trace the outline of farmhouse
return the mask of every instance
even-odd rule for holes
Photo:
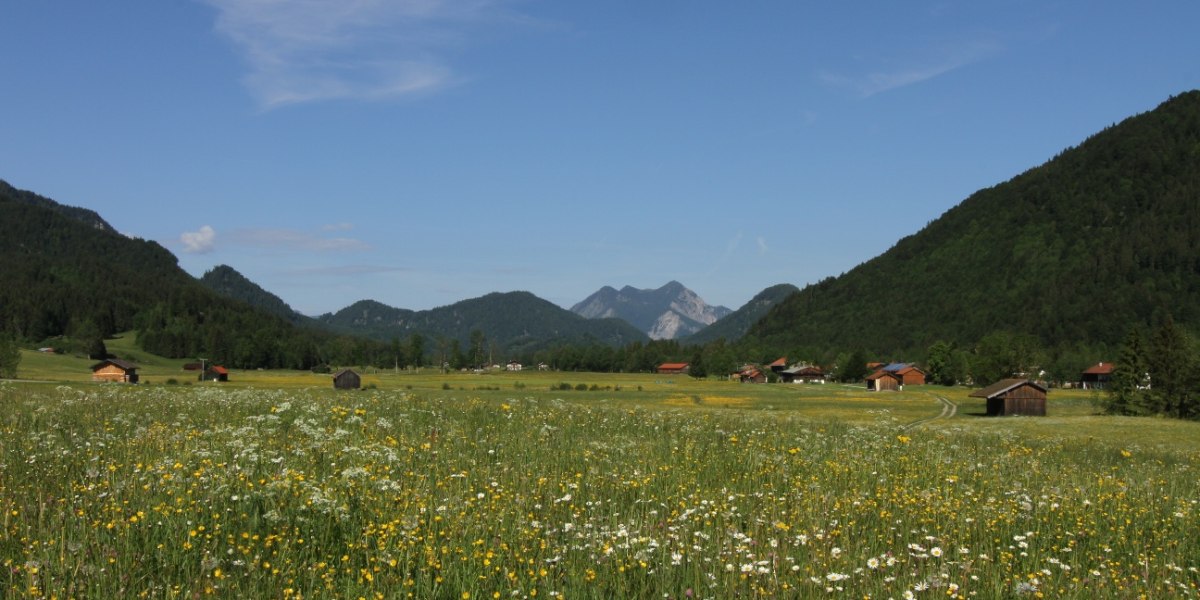
[[[657,371],[658,374],[683,374],[688,372],[689,368],[689,363],[664,363],[658,366]]]
[[[900,377],[902,385],[925,385],[927,376],[926,372],[910,363],[892,363],[882,367],[884,371],[894,373]]]
[[[1015,415],[1045,416],[1047,392],[1044,387],[1028,379],[1005,379],[970,394],[970,397],[985,398],[987,405],[987,416]]]
[[[523,364],[515,360],[510,360],[505,367],[507,371],[523,371]]]
[[[1114,368],[1113,363],[1100,362],[1083,371],[1081,375],[1081,388],[1088,389],[1102,390],[1108,387]]]
[[[229,375],[228,370],[224,367],[217,364],[206,369],[200,378],[203,381],[227,382]]]
[[[766,376],[758,367],[751,365],[746,365],[738,372],[732,376],[742,383],[766,383]]]
[[[880,368],[866,377],[866,386],[868,391],[897,391],[901,389],[902,385],[902,379],[900,375]]]
[[[787,357],[782,357],[766,366],[770,369],[770,370],[778,374],[785,370],[787,367]]]
[[[812,365],[799,365],[780,371],[780,377],[783,382],[790,383],[825,383],[825,377],[821,367]]]
[[[92,380],[100,382],[114,382],[137,383],[139,379],[137,372],[138,366],[133,363],[119,359],[107,359],[92,366]]]
[[[333,375],[333,384],[335,389],[359,389],[361,386],[361,380],[359,374],[350,369],[341,369]]]

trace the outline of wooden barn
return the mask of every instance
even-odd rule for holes
[[[782,357],[766,366],[772,371],[778,374],[783,372],[787,367],[787,357]]]
[[[138,366],[133,363],[119,359],[107,359],[92,366],[92,380],[99,382],[112,382],[137,383],[139,379],[137,372]]]
[[[887,371],[883,369],[879,369],[866,377],[866,386],[868,391],[897,391],[901,389],[902,383],[902,377],[893,372]]]
[[[1108,387],[1114,368],[1114,364],[1110,362],[1099,362],[1081,373],[1080,385],[1084,389],[1091,389],[1102,390]]]
[[[1044,387],[1028,379],[1005,379],[970,394],[970,397],[982,398],[986,399],[987,415],[992,416],[1017,415],[1038,416],[1045,416],[1047,392]]]
[[[910,363],[902,363],[896,362],[881,366],[882,370],[893,373],[899,376],[902,385],[926,385],[927,374],[921,369]]]
[[[732,375],[734,378],[742,383],[766,383],[767,379],[765,374],[758,368],[752,365],[747,365],[738,372]]]
[[[801,365],[786,369],[780,372],[780,377],[783,382],[788,383],[825,383],[825,377],[821,367],[813,365]]]
[[[664,363],[658,366],[657,371],[658,374],[683,374],[688,372],[689,368],[689,363]]]
[[[361,379],[358,373],[350,369],[343,369],[333,374],[333,384],[335,389],[360,389],[361,385]]]

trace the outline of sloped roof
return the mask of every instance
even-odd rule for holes
[[[229,371],[225,367],[219,365],[209,368],[210,371],[218,374],[227,375]]]
[[[114,365],[126,371],[135,370],[140,367],[134,363],[120,359],[106,359],[90,367],[93,372],[109,364]]]
[[[1016,388],[1027,384],[1045,393],[1045,388],[1031,380],[1014,378],[1001,380],[980,390],[971,393],[969,396],[973,397],[989,399],[1003,394]]]
[[[1099,375],[1106,374],[1111,374],[1115,367],[1113,363],[1100,362],[1081,372],[1086,375],[1091,374]]]
[[[357,374],[353,369],[345,368],[340,370],[333,374],[333,378],[337,378],[347,373],[357,375]]]
[[[799,365],[782,371],[783,374],[794,375],[823,375],[823,371],[820,366],[808,365]]]
[[[680,369],[684,369],[688,367],[690,363],[663,363],[657,368],[660,370]]]
[[[766,366],[769,368],[778,367],[787,367],[787,357],[782,357]]]
[[[881,368],[866,377],[867,381],[880,379],[884,377],[889,377],[899,380],[900,376],[893,372],[887,371]]]

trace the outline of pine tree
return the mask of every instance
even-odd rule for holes
[[[21,360],[21,356],[19,348],[15,341],[6,336],[0,335],[0,378],[16,378],[17,374],[17,369]]]
[[[1182,418],[1196,416],[1196,401],[1193,397],[1195,380],[1194,371],[1195,361],[1192,356],[1191,344],[1182,330],[1175,325],[1173,318],[1167,316],[1152,338],[1147,362],[1152,387],[1148,395],[1150,408],[1153,413]]]
[[[1147,368],[1144,345],[1140,331],[1136,327],[1127,334],[1119,359],[1114,367],[1107,396],[1105,400],[1105,411],[1110,414],[1127,415],[1145,413],[1148,409],[1145,388]]]

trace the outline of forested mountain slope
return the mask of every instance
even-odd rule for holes
[[[528,292],[498,292],[429,310],[417,311],[396,308],[371,300],[360,301],[335,313],[324,314],[316,319],[336,331],[368,336],[380,340],[387,340],[419,334],[431,339],[455,340],[466,345],[473,334],[482,335],[488,345],[511,354],[523,353],[561,344],[601,345],[613,347],[649,339],[630,324],[618,319],[586,319]]]
[[[736,341],[745,335],[748,330],[774,307],[792,294],[798,291],[797,287],[791,284],[779,284],[765,289],[737,310],[725,316],[694,334],[680,340],[686,344],[702,344],[722,338],[730,342]]]
[[[228,265],[218,265],[205,273],[199,280],[204,286],[225,297],[235,299],[296,324],[311,324],[311,319],[297,312],[279,297],[264,289]]]
[[[323,362],[357,363],[384,352],[382,343],[336,337],[328,333],[298,328],[280,318],[237,300],[221,297],[179,268],[176,257],[156,242],[123,237],[91,210],[62,205],[52,200],[4,184],[0,190],[0,302],[0,334],[9,333],[32,343],[63,335],[78,339],[94,339],[133,329],[142,349],[173,358],[201,356],[236,367],[281,367],[304,368]]]
[[[809,286],[780,304],[750,330],[748,337],[772,346],[817,346],[864,349],[886,356],[922,350],[936,339],[970,345],[989,333],[1001,330],[1034,335],[1048,348],[1082,344],[1116,346],[1131,326],[1149,322],[1168,311],[1181,326],[1194,331],[1200,328],[1200,91],[1191,91],[1170,99],[1151,112],[1126,119],[1008,182],[977,192],[915,234],[900,240],[888,251],[846,273]]]

